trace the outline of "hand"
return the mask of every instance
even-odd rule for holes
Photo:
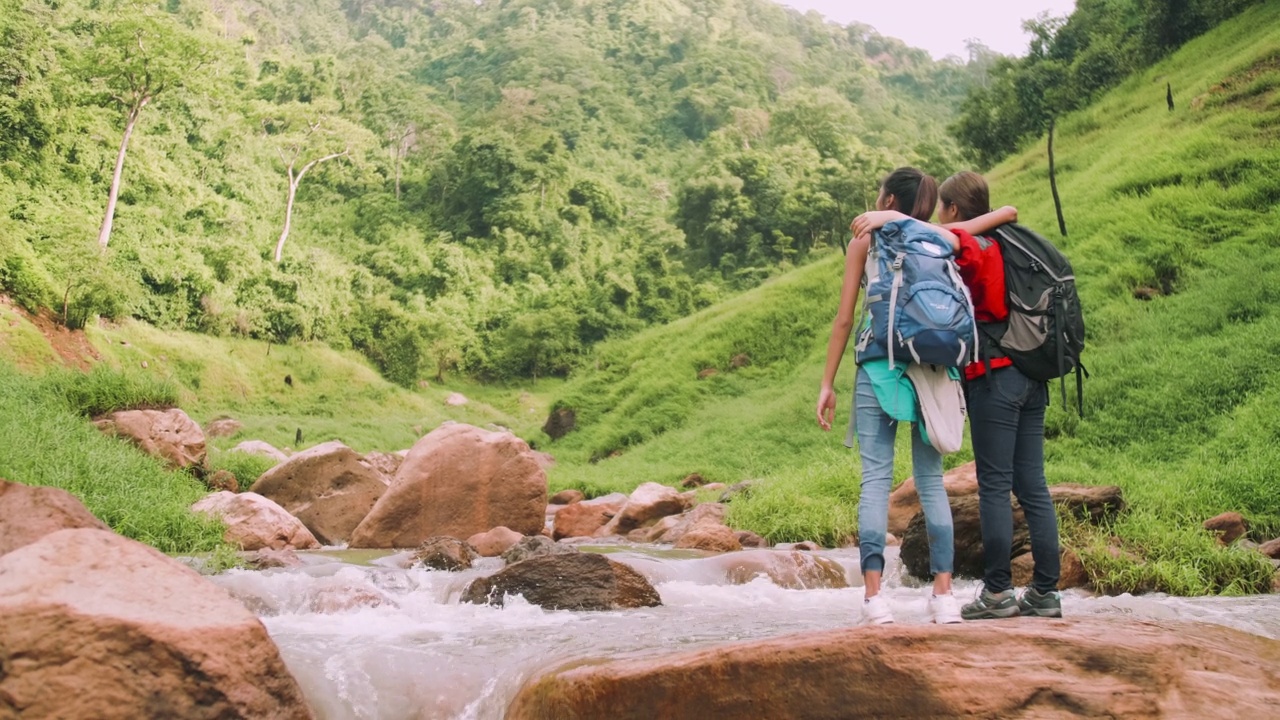
[[[996,211],[1001,215],[1004,222],[1008,223],[1017,221],[1018,217],[1018,213],[1016,207],[1009,205],[1007,205],[1000,208]]]
[[[898,211],[890,210],[883,211],[872,211],[864,213],[855,218],[851,225],[854,234],[858,236],[871,233],[890,222],[908,218],[908,216]]]
[[[824,431],[830,431],[832,421],[834,418],[836,400],[834,390],[829,386],[823,386],[820,391],[816,407],[816,412],[818,423]]]

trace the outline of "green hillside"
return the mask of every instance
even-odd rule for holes
[[[1230,509],[1246,514],[1258,539],[1280,535],[1280,418],[1273,412],[1280,397],[1280,315],[1276,311],[1280,282],[1280,91],[1280,5],[1252,8],[1060,122],[1055,154],[1070,236],[1060,243],[1074,260],[1089,324],[1084,420],[1060,408],[1050,409],[1049,480],[1121,485],[1134,510],[1109,530],[1144,562],[1112,558],[1106,534],[1071,536],[1101,586],[1113,590],[1160,589],[1181,593],[1257,591],[1269,587],[1270,566],[1243,551],[1219,550],[1199,526],[1204,519]],[[723,482],[760,478],[756,491],[732,505],[732,521],[780,540],[837,540],[855,528],[857,458],[817,428],[813,414],[824,344],[838,293],[839,261],[831,257],[731,301],[667,326],[597,348],[595,365],[572,376],[556,404],[577,409],[581,429],[548,447],[562,461],[552,472],[553,483],[604,493],[650,480],[673,483],[692,471]],[[995,204],[1016,204],[1024,221],[1047,232],[1056,229],[1043,146],[1038,145],[989,172]],[[1183,100],[1172,113],[1165,105],[1165,81],[1181,89]],[[732,355],[753,355],[749,369],[725,371]],[[899,452],[898,476],[909,475],[909,453]],[[842,396],[850,392],[851,363],[843,369]],[[705,366],[722,372],[701,382],[696,375]],[[947,459],[951,465],[969,459],[963,451]]]

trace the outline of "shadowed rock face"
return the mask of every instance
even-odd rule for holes
[[[151,548],[104,530],[62,530],[0,557],[0,718],[92,718],[99,720],[150,718],[218,719],[243,718],[312,718],[298,687],[260,621],[229,594],[185,566]]]
[[[471,603],[502,605],[505,595],[521,595],[529,602],[548,609],[579,610],[613,610],[661,605],[661,599],[650,583],[641,575],[630,567],[597,554],[573,552],[532,558],[511,565],[494,575],[473,581],[463,593],[462,600]]]
[[[1280,710],[1280,642],[1217,626],[1185,623],[1098,619],[1055,621],[1027,618],[956,625],[884,626],[805,634],[676,654],[577,666],[548,674],[525,685],[507,711],[507,720],[536,720],[575,717],[753,720],[760,718],[1081,717],[1165,718],[1202,717],[1274,717]]]

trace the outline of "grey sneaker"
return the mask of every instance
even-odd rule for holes
[[[1062,614],[1060,593],[1056,591],[1041,593],[1032,588],[1028,588],[1020,597],[1017,604],[1021,615],[1026,616],[1061,618]]]
[[[974,601],[963,606],[961,610],[961,617],[966,620],[993,619],[1017,617],[1020,613],[1018,600],[1012,589],[1006,590],[995,594],[984,588],[981,593]]]

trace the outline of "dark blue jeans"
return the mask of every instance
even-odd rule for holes
[[[1056,590],[1060,572],[1057,517],[1047,487],[1044,471],[1044,422],[1049,390],[1045,384],[1029,379],[1014,367],[998,368],[969,383],[967,387],[971,433],[977,469],[981,531],[985,560],[984,584],[993,593],[1011,588],[1011,551],[1013,531],[1011,491],[1022,506],[1029,530],[1034,564],[1032,587],[1041,593]]]

